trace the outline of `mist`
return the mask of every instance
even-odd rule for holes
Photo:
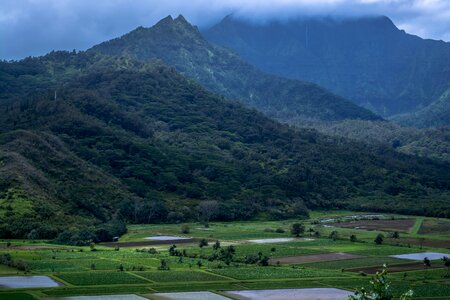
[[[231,13],[237,17],[249,19],[255,22],[265,22],[273,20],[285,20],[302,16],[326,16],[351,17],[373,15],[385,15],[391,18],[397,26],[407,32],[426,38],[450,40],[450,1],[440,0],[248,0],[244,1],[230,0],[193,0],[189,1],[177,0],[162,1],[150,0],[99,0],[95,1],[73,0],[3,0],[0,9],[0,59],[19,59],[29,56],[42,55],[52,50],[83,50],[103,41],[122,35],[139,26],[149,27],[165,16],[182,14],[192,23],[202,28],[211,26],[225,16]]]

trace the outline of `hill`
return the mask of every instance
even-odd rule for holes
[[[450,165],[397,153],[385,147],[368,147],[363,144],[329,137],[308,129],[294,129],[270,119],[237,103],[226,101],[179,74],[176,70],[157,62],[142,63],[127,57],[113,58],[91,53],[54,52],[44,57],[0,64],[0,76],[14,86],[30,88],[2,90],[0,106],[0,230],[3,238],[35,236],[50,238],[67,229],[94,226],[101,234],[101,224],[116,221],[137,223],[181,222],[198,218],[199,204],[205,203],[216,220],[250,219],[261,214],[273,219],[307,215],[307,208],[333,208],[345,207],[384,210],[421,214],[449,216],[448,204]],[[88,235],[71,230],[70,240]]]
[[[437,127],[448,125],[450,124],[450,87],[435,101],[428,106],[416,112],[404,115],[400,115],[393,118],[393,121],[397,122],[406,126],[415,126],[420,128]]]
[[[398,29],[388,17],[335,18],[308,18],[284,21],[275,21],[262,24],[228,16],[218,24],[202,33],[211,42],[233,49],[247,61],[265,71],[290,78],[314,82],[365,107],[385,117],[417,111],[429,105],[441,96],[450,87],[450,44],[441,41],[425,40]]]
[[[181,16],[175,19],[169,16],[150,28],[141,27],[121,37],[93,47],[89,51],[118,56],[127,55],[140,60],[160,59],[165,63],[172,66],[185,75],[195,80],[210,90],[229,99],[238,100],[250,107],[255,108],[269,116],[284,122],[294,123],[304,120],[334,120],[353,119],[376,120],[381,118],[341,97],[331,93],[317,85],[296,80],[290,80],[264,73],[241,59],[237,54],[224,48],[212,45],[202,37],[198,29],[190,24]]]

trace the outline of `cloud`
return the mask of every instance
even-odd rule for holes
[[[138,26],[150,26],[165,16],[183,14],[193,23],[200,26],[209,26],[224,16],[231,13],[258,21],[292,18],[301,15],[335,15],[340,16],[385,15],[393,19],[397,26],[411,33],[427,38],[450,40],[450,1],[446,0],[189,0],[98,0],[94,1],[86,0],[2,0],[0,8],[0,59],[17,59],[32,55],[41,55],[55,49],[60,50],[85,49],[95,44],[123,34]]]

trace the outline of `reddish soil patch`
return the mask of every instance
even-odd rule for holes
[[[306,255],[298,256],[294,256],[275,258],[271,259],[270,262],[272,264],[300,264],[305,263],[322,261],[327,260],[327,261],[348,259],[361,258],[365,256],[346,253],[325,253],[327,254]]]
[[[115,246],[124,247],[131,247],[142,246],[163,245],[184,244],[193,243],[199,241],[196,239],[182,239],[178,240],[173,240],[153,241],[148,241],[128,242],[115,242],[105,243],[101,244],[101,245],[109,247],[117,247]]]
[[[424,220],[418,233],[423,234],[444,233],[450,234],[450,223],[449,221],[439,220]]]
[[[408,232],[415,223],[415,219],[402,219],[400,220],[359,220],[344,222],[340,222],[329,224],[336,227],[359,229],[370,230],[391,231]]]
[[[421,262],[416,262],[414,263],[409,263],[390,265],[388,267],[388,271],[391,272],[403,272],[419,270],[424,270],[424,264]],[[381,271],[383,269],[380,267],[360,267],[362,268],[357,268],[347,269],[344,271],[357,272],[363,272],[369,274],[374,274],[377,272]],[[433,264],[429,267],[426,268],[428,269],[437,269],[442,268],[442,264]]]
[[[407,246],[408,244],[411,245],[428,247],[443,248],[450,249],[450,240],[434,240],[426,238],[422,240],[418,238],[401,238],[397,239],[386,239],[386,243],[388,244],[397,245]]]

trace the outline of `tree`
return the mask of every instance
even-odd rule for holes
[[[350,237],[350,241],[353,242],[357,242],[357,238],[356,235],[352,234]]]
[[[206,246],[208,246],[208,241],[205,239],[201,239],[199,242],[199,247],[202,248]]]
[[[350,295],[348,299],[351,300],[392,300],[394,297],[392,292],[391,283],[387,276],[388,273],[385,265],[384,264],[382,272],[377,272],[370,282],[371,286],[369,290],[362,288],[356,291],[354,295]],[[409,291],[401,295],[399,299],[404,300],[410,299],[413,295],[413,291],[409,289]]]
[[[444,266],[447,267],[447,275],[446,273],[445,277],[449,277],[450,275],[450,258],[444,256],[442,259],[444,263]]]
[[[304,234],[305,230],[305,228],[303,224],[297,223],[293,223],[291,227],[291,234],[295,235],[297,237]]]
[[[215,217],[218,213],[219,209],[219,205],[217,201],[212,200],[210,201],[201,201],[197,208],[198,210],[199,219],[207,228],[209,225],[210,220]]]
[[[158,270],[170,270],[170,268],[166,259],[161,259],[160,262],[160,267],[159,265]]]
[[[213,247],[213,249],[217,251],[221,246],[220,241],[217,240],[214,244]]]
[[[188,234],[190,233],[190,229],[189,225],[185,224],[184,223],[181,227],[181,233],[184,234]]]
[[[391,236],[392,238],[396,239],[400,238],[400,235],[398,231],[396,231],[392,233]]]
[[[431,261],[427,258],[429,257],[425,257],[423,260],[423,263],[426,268],[431,266]]]
[[[312,234],[316,231],[314,229],[310,227],[308,230],[310,236],[311,238]]]
[[[329,236],[329,238],[333,240],[334,241],[336,241],[339,237],[339,233],[336,231],[332,231]]]
[[[374,241],[377,245],[381,245],[383,243],[384,237],[382,234],[378,234]]]

